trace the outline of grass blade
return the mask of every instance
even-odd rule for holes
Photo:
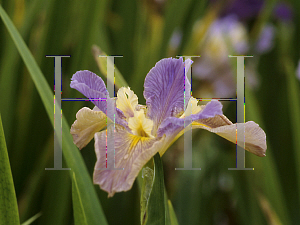
[[[74,219],[75,225],[87,225],[86,215],[85,210],[83,206],[82,201],[81,194],[78,188],[78,185],[76,179],[75,173],[73,173],[72,186],[72,191],[73,207]]]
[[[170,200],[168,200],[168,206],[169,210],[170,220],[171,225],[178,225],[178,223],[176,215],[174,209]]]
[[[187,15],[188,11],[191,6],[193,1],[191,0],[185,1],[185,3],[181,5],[181,2],[177,0],[173,1],[171,1],[167,2],[167,6],[165,16],[165,25],[163,33],[163,39],[161,43],[160,54],[160,58],[165,57],[167,48],[168,48],[168,44],[171,37],[175,28],[181,25],[181,24],[184,20],[184,19]]]
[[[257,157],[249,156],[251,164],[249,164],[255,168],[259,168],[261,167],[260,171],[262,171],[261,176],[264,177],[262,180],[258,180],[257,185],[257,189],[261,189],[265,195],[266,198],[270,200],[273,207],[275,211],[278,215],[281,221],[285,224],[290,224],[288,215],[288,211],[287,204],[285,200],[283,191],[285,185],[280,183],[280,175],[276,167],[274,154],[272,150],[271,143],[268,143],[267,157],[264,158],[264,162],[260,163],[256,158]],[[247,103],[246,114],[250,118],[257,122],[261,127],[265,127],[264,122],[258,107],[258,102],[251,91],[246,87],[245,92]]]
[[[0,224],[7,225],[9,225],[20,224],[19,220],[19,216],[16,196],[14,188],[13,180],[9,161],[6,145],[3,128],[2,129],[2,124],[1,115],[0,118],[0,170],[1,174],[0,179]]]
[[[63,116],[62,120],[63,142],[63,153],[68,166],[71,168],[76,175],[77,178],[78,188],[82,194],[83,207],[87,209],[86,211],[87,215],[87,220],[88,224],[107,224],[106,219],[103,212],[97,196],[86,167],[82,158],[78,150],[73,143],[71,135],[69,132],[69,126],[64,116]],[[40,96],[46,109],[46,111],[53,126],[54,121],[53,106],[53,94],[45,78],[37,64],[28,48],[10,19],[2,7],[0,5],[0,15],[14,42],[32,78]]]
[[[42,215],[41,211],[40,213],[38,213],[20,225],[30,225],[31,224]]]
[[[101,50],[97,45],[93,45],[92,49],[94,57],[99,69],[103,76],[107,79],[107,62],[108,58],[104,57],[98,57],[101,56],[106,56],[106,53]],[[115,67],[114,76],[115,81],[111,81],[111,82],[115,82],[115,84],[117,88],[124,87],[128,87],[128,85],[126,81],[116,66]]]

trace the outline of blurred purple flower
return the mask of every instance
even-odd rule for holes
[[[201,53],[201,58],[195,60],[193,68],[193,78],[199,78],[203,85],[212,87],[205,93],[203,93],[204,89],[200,88],[199,93],[201,97],[205,96],[206,97],[229,98],[234,96],[236,92],[236,75],[232,67],[232,59],[227,56],[230,55],[246,55],[249,48],[248,31],[242,22],[238,20],[238,16],[231,15],[226,17],[220,18],[213,22],[208,30],[202,44]],[[256,43],[254,43],[254,52],[256,55],[266,53],[272,49],[275,35],[275,27],[270,24],[268,24],[263,27]],[[259,85],[259,80],[257,79],[255,69],[257,68],[250,62],[246,69],[247,74],[246,79],[250,87],[255,88]]]
[[[293,12],[291,8],[288,4],[281,2],[282,3],[278,3],[275,7],[274,11],[273,12],[274,16],[280,20],[286,22],[291,21],[293,18]]]
[[[225,8],[222,13],[222,16],[232,15],[233,14],[237,16],[240,20],[245,20],[250,19],[257,16],[262,8],[264,3],[264,0],[235,0],[233,1],[229,1],[232,2],[228,4]]]
[[[183,37],[182,31],[179,29],[175,29],[171,37],[169,43],[169,47],[170,45],[171,50],[174,50],[178,48],[182,40],[182,35]]]
[[[236,15],[239,19],[240,20],[250,20],[258,16],[258,15],[264,6],[266,2],[265,0],[230,0],[226,2],[228,3],[221,12],[221,17],[225,17],[229,15]],[[278,2],[275,6],[273,10],[273,15],[278,19],[286,22],[287,21],[291,21],[293,16],[293,13],[291,8],[287,3],[283,2]],[[222,1],[220,0],[211,0],[211,2]]]
[[[246,29],[236,16],[231,15],[227,17],[216,20],[209,29],[203,42],[201,50],[201,58],[195,60],[193,68],[193,77],[204,80],[212,85],[214,97],[222,98],[231,97],[235,94],[236,88],[234,76],[233,72],[231,68],[232,62],[228,55],[234,55],[236,54],[241,55],[246,54],[249,47],[247,31]]]
[[[262,29],[257,42],[256,41],[255,51],[260,54],[266,53],[267,52],[272,49],[273,45],[274,38],[275,34],[275,29],[273,25],[269,24]]]

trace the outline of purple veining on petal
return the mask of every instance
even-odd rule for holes
[[[74,85],[78,84],[83,83],[91,89],[105,94],[107,92],[105,84],[103,80],[98,76],[92,72],[87,70],[82,70],[84,71],[78,71],[73,75],[71,79],[72,80],[71,84],[71,88]]]
[[[187,97],[189,95],[191,86],[187,79],[185,75],[185,65],[182,58],[178,59],[172,58],[167,58],[161,60],[152,68],[148,74],[145,79],[144,88],[144,95],[148,109],[147,113],[148,117],[154,121],[154,127],[153,132],[155,133],[160,123],[166,118],[171,116],[175,116],[184,110],[184,94],[185,92]],[[187,104],[188,101],[185,102]]]
[[[105,100],[108,95],[108,92],[105,85],[104,81],[98,76],[92,72],[87,70],[83,70],[85,71],[78,71],[72,76],[71,81],[70,87],[76,89],[88,98],[93,99],[97,98],[98,99],[103,98],[103,102],[98,100],[92,101],[94,105],[96,105],[99,109],[105,113],[106,113],[107,109],[107,103]],[[124,117],[123,113],[122,111],[116,108],[115,119],[116,123],[117,123],[125,127],[127,127],[127,122],[121,118]],[[112,101],[112,99],[108,98],[107,101]],[[115,118],[109,118],[113,120]]]
[[[97,160],[95,167],[93,179],[95,184],[99,184],[102,189],[107,192],[109,197],[113,196],[115,192],[127,191],[131,188],[139,172],[143,167],[156,153],[163,146],[165,139],[163,138],[148,138],[142,139],[131,137],[134,136],[119,126],[114,127],[110,126],[107,130],[96,133],[94,137],[95,141],[95,149]],[[100,170],[106,167],[106,151],[114,151],[110,153],[115,156],[115,168],[124,168],[124,170]],[[114,133],[114,149],[107,149],[106,147],[107,139],[112,137],[112,133]]]
[[[162,123],[159,127],[157,134],[159,138],[165,134],[170,135],[177,135],[177,133],[181,131],[184,127],[184,118],[168,117]],[[191,115],[190,118],[192,121],[209,118],[213,117],[216,115],[222,115],[222,105],[219,101],[215,100],[210,101],[203,110],[196,114]],[[185,119],[189,120],[189,116]],[[186,126],[188,125],[187,123]]]
[[[116,108],[115,121],[116,123],[121,125],[125,128],[126,128],[127,131],[131,132],[130,128],[128,126],[128,122],[125,120],[126,118],[124,114],[121,109]]]
[[[256,52],[260,53],[261,54],[266,52],[272,49],[274,43],[273,42],[275,30],[274,26],[270,25],[266,25],[262,30],[260,34],[255,48]]]
[[[107,97],[108,93],[104,82],[100,77],[93,73],[87,70],[83,70],[85,71],[79,71],[75,73],[71,79],[71,82],[70,87],[76,89],[88,98],[90,99],[101,98],[105,99]],[[96,100],[98,101],[92,101],[101,111],[106,112],[106,100],[102,101]]]

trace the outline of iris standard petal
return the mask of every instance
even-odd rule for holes
[[[192,122],[192,128],[201,128],[217,134],[218,135],[236,144],[236,124],[233,124],[228,118],[223,115],[218,115],[213,118],[204,119]],[[266,135],[264,131],[259,127],[259,125],[252,121],[249,121],[244,124],[245,128],[245,149],[254,154],[261,157],[265,156],[267,146],[266,143]]]
[[[76,115],[76,119],[74,123],[72,124],[70,132],[72,134],[74,143],[75,143],[78,148],[81,149],[87,145],[91,140],[94,136],[95,133],[98,132],[106,126],[106,115],[101,111],[95,111],[90,109],[86,107],[84,107],[78,111]],[[108,123],[113,121],[109,120],[108,118]]]
[[[98,76],[95,74],[87,70],[83,70],[85,71],[79,71],[75,73],[71,79],[72,80],[70,86],[80,92],[88,98],[91,99],[95,99],[95,98],[99,99],[103,98],[103,101],[100,100],[92,101],[95,106],[97,106],[102,112],[107,113],[107,100],[109,104],[114,104],[113,99],[114,98],[107,98],[108,94],[104,81]],[[114,119],[111,115],[111,120],[115,119],[115,123],[125,126],[127,126],[127,122],[123,119],[124,115],[121,111],[120,109],[115,108],[116,112],[112,114],[116,115]]]
[[[71,82],[70,87],[76,89],[88,98],[93,99],[98,98],[103,98],[103,101],[92,101],[101,111],[106,112],[106,102],[105,100],[108,94],[104,81],[98,76],[90,71],[86,70],[82,71],[79,71],[74,74],[71,79]]]
[[[188,97],[190,93],[190,84],[188,80],[185,75],[185,64],[182,58],[178,59],[171,58],[167,58],[161,60],[150,70],[145,79],[144,88],[144,95],[148,109],[147,112],[147,116],[154,121],[154,127],[152,133],[155,136],[158,127],[162,121],[169,117],[173,117],[183,112],[188,101],[184,102],[184,93],[187,95],[186,99],[190,99]],[[191,60],[186,61],[189,67],[191,63]]]
[[[112,197],[115,192],[127,191],[127,190],[131,189],[135,179],[144,165],[152,158],[161,147],[163,145],[165,137],[158,138],[140,137],[132,134],[122,127],[123,126],[116,125],[114,134],[115,148],[115,168],[124,168],[124,170],[100,170],[106,167],[106,131],[99,132],[95,134],[95,149],[97,157],[97,161],[95,167],[93,180],[95,184],[99,184],[101,189],[108,192],[108,197]],[[113,126],[109,126],[107,130],[107,138],[112,137]]]

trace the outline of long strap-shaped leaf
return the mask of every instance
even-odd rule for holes
[[[153,170],[146,166],[143,171],[143,176],[144,178],[141,193],[141,225],[178,225],[177,219],[170,200],[168,200],[166,190],[165,192],[164,177],[163,166],[161,158],[158,152],[153,158]]]
[[[69,168],[71,168],[76,175],[78,189],[81,194],[83,207],[85,207],[87,224],[107,224],[106,219],[92,183],[86,167],[82,158],[78,150],[73,143],[72,137],[69,132],[69,127],[65,118],[63,117],[62,127],[63,137],[63,154]],[[54,123],[53,104],[53,94],[45,78],[24,41],[0,4],[0,15],[14,42],[32,78],[41,98],[46,109],[46,111],[52,124]]]
[[[149,197],[148,208],[146,214],[146,225],[161,225],[166,224],[166,216],[165,195],[164,178],[162,162],[159,154],[158,153],[153,157],[154,161],[153,186]]]
[[[82,201],[81,194],[79,191],[77,182],[76,178],[75,173],[73,173],[72,186],[72,193],[73,205],[74,223],[76,225],[87,225],[86,212],[83,206]]]
[[[19,216],[17,202],[16,197],[11,170],[5,141],[4,132],[2,126],[2,121],[0,115],[0,225],[16,225],[20,224],[19,220]]]

